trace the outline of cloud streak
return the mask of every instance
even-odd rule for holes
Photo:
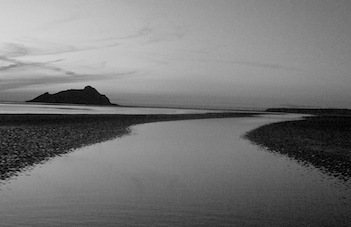
[[[213,62],[227,64],[240,65],[257,68],[261,68],[275,70],[295,71],[296,72],[302,72],[305,71],[299,68],[283,65],[282,64],[266,63],[250,61],[243,61],[227,60],[207,59],[202,59],[200,60],[198,59],[194,61],[209,62]]]
[[[98,44],[83,44],[72,46],[74,45],[65,45],[57,43],[51,42],[42,42],[41,40],[33,39],[28,39],[31,43],[29,47],[22,44],[9,42],[3,43],[0,50],[0,54],[8,59],[17,57],[30,56],[45,56],[61,54],[70,53],[89,51],[119,46],[121,44],[115,40],[108,40],[106,44],[106,42],[101,42]]]
[[[19,78],[14,77],[12,78],[0,78],[1,83],[0,86],[0,90],[8,90],[20,88],[33,85],[73,83],[73,82],[90,81],[95,81],[113,79],[129,77],[137,72],[135,71],[130,71],[115,73],[87,74],[77,73],[73,71],[69,70],[56,66],[50,64],[64,60],[62,59],[45,62],[27,62],[21,61],[4,56],[0,56],[0,60],[11,63],[12,64],[0,67],[0,73],[13,73],[14,69],[26,76]],[[62,75],[52,75],[53,71],[55,73],[59,73]],[[40,73],[35,73],[38,69]]]
[[[304,70],[302,70],[300,69],[295,67],[291,67],[279,64],[264,63],[260,62],[241,61],[240,61],[231,61],[231,63],[235,64],[244,65],[252,67],[264,68],[268,69],[277,70],[296,71],[300,72]]]
[[[0,80],[1,82],[0,87],[0,91],[17,89],[35,85],[43,85],[62,84],[66,84],[78,82],[82,82],[95,81],[106,80],[120,78],[129,77],[137,72],[131,70],[130,72],[126,72],[110,74],[98,74],[100,75],[92,74],[76,74],[70,77],[48,77],[45,75],[40,76],[36,75],[33,75],[28,78],[17,78],[4,80]]]
[[[4,66],[0,67],[0,72],[9,71],[9,70],[18,69],[22,67],[36,67],[50,69],[56,71],[62,72],[68,75],[70,75],[74,74],[73,72],[66,70],[65,70],[61,68],[48,65],[48,64],[61,61],[64,59],[54,60],[56,61],[50,61],[42,63],[36,62],[26,62],[20,61],[3,56],[0,56],[0,60],[12,63],[11,65]]]

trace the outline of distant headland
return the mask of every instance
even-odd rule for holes
[[[59,92],[54,94],[50,94],[47,92],[31,100],[25,101],[27,102],[31,102],[52,103],[60,103],[75,104],[98,105],[114,105],[116,106],[118,104],[112,104],[108,98],[104,95],[100,94],[96,89],[90,86],[86,86],[85,88],[80,90],[78,89],[72,89],[64,91]]]

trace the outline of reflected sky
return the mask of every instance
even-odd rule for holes
[[[132,134],[115,140],[87,147],[54,159],[0,185],[0,215],[2,223],[6,225],[33,224],[37,226],[58,225],[91,225],[95,226],[118,225],[137,225],[216,226],[306,226],[345,226],[350,222],[351,185],[323,174],[312,166],[302,166],[296,162],[278,154],[273,154],[260,149],[241,137],[246,132],[261,125],[282,120],[279,116],[271,116],[263,117],[197,120],[145,124],[133,127]],[[295,115],[283,119],[296,119]]]
[[[130,114],[134,115],[141,114],[181,114],[204,113],[215,113],[224,112],[219,110],[193,109],[188,109],[166,108],[158,108],[126,107],[104,106],[83,105],[65,104],[44,104],[22,103],[0,103],[0,114]]]

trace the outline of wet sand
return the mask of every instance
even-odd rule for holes
[[[0,114],[0,180],[4,180],[15,175],[22,170],[34,165],[48,160],[53,157],[67,153],[81,147],[109,140],[126,135],[130,132],[130,126],[138,124],[161,121],[168,121],[194,119],[217,118],[249,117],[255,114],[250,113],[229,113],[184,114],[180,114],[166,115],[168,114],[152,115],[70,115],[48,114]]]
[[[346,181],[351,179],[351,117],[345,116],[315,116],[313,117],[306,117],[302,120],[298,121],[289,121],[269,124],[253,130],[247,133],[244,137],[256,144],[267,148],[271,151],[286,155],[304,164],[311,164],[329,175],[340,178]]]

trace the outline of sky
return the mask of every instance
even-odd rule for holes
[[[81,89],[88,85],[95,87],[99,92],[108,96],[112,102],[127,105],[141,105],[228,108],[247,107],[296,107],[351,108],[351,1],[346,0],[171,0],[0,0],[0,101],[22,101],[31,99],[47,91],[51,93],[69,89]]]

